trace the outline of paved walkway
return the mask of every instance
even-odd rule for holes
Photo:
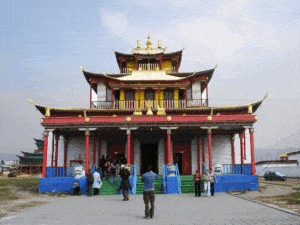
[[[83,196],[68,196],[57,201],[26,210],[13,216],[0,219],[0,224],[20,224],[24,225],[29,224],[68,224],[72,225],[79,224],[144,224],[220,224],[300,224],[300,217],[232,196],[225,193],[216,193],[215,197],[203,197],[197,198],[190,194],[175,195],[156,195],[155,219],[143,219],[144,213],[144,207],[142,195],[130,195],[130,199],[127,203],[122,201],[122,196],[117,195],[107,196],[95,196],[91,197]]]

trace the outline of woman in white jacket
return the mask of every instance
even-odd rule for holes
[[[100,189],[102,185],[102,181],[101,180],[100,175],[97,171],[96,169],[94,173],[93,172],[94,181],[93,185],[94,195],[98,195],[99,193],[99,189]]]

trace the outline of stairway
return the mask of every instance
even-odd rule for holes
[[[155,185],[154,186],[155,190],[155,194],[164,194],[163,185],[163,178],[161,177],[158,178],[154,180]],[[144,186],[143,182],[142,184],[141,181],[141,176],[138,176],[137,179],[136,189],[136,193],[137,195],[139,194],[143,194]]]
[[[102,181],[102,186],[99,191],[99,195],[118,195],[118,191],[117,191],[119,187],[119,179],[121,178],[117,177],[114,179],[116,179],[113,186],[112,187],[110,177],[106,182],[105,177]]]
[[[195,192],[195,188],[193,178],[193,176],[185,176],[181,175],[180,177],[181,183],[181,193],[184,194],[194,194]],[[204,186],[203,181],[200,187],[201,194],[202,193],[204,193]]]

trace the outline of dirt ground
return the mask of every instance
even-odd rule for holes
[[[291,196],[292,193],[296,193],[300,194],[300,179],[287,178],[287,181],[265,181],[261,176],[259,179],[259,191],[246,191],[228,192],[232,195],[236,195],[239,197],[250,200],[268,205],[275,206],[286,209],[293,212],[300,214],[300,201],[299,197],[294,198],[292,194],[292,198]]]

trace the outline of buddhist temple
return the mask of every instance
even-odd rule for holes
[[[84,166],[86,172],[99,162],[101,155],[110,157],[117,156],[125,156],[129,165],[136,171],[134,176],[139,176],[144,173],[147,165],[152,164],[154,172],[164,177],[171,191],[171,178],[167,171],[168,165],[176,165],[178,176],[182,176],[194,174],[198,168],[203,174],[206,168],[214,168],[214,164],[222,165],[222,175],[225,181],[229,177],[243,175],[256,179],[255,173],[253,124],[257,121],[256,111],[267,96],[261,100],[243,105],[221,107],[210,105],[209,96],[209,85],[217,66],[213,66],[210,70],[198,71],[191,68],[191,72],[180,72],[183,49],[173,52],[168,52],[162,47],[161,40],[154,48],[149,36],[145,48],[141,48],[141,42],[137,40],[137,46],[129,53],[114,52],[119,70],[118,74],[112,74],[108,72],[93,72],[80,68],[90,88],[90,95],[89,108],[58,108],[54,106],[45,104],[45,106],[33,103],[43,116],[41,123],[45,130],[43,176],[47,179],[47,171],[53,170],[52,177],[67,176],[67,169],[79,164]],[[94,91],[97,95],[96,102],[91,98]],[[227,190],[220,185],[220,191]],[[176,190],[180,190],[180,184]]]

